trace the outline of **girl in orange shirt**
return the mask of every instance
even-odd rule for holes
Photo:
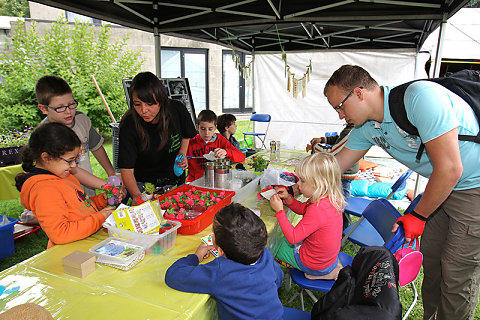
[[[17,188],[20,192],[21,205],[33,212],[40,225],[49,238],[48,248],[58,244],[64,244],[85,238],[96,232],[105,220],[113,211],[115,207],[107,207],[106,194],[102,194],[89,198],[84,194],[81,184],[69,171],[76,166],[81,143],[74,131],[63,124],[50,122],[37,127],[30,137],[28,145],[23,148],[22,157],[24,173],[18,174],[15,179]]]

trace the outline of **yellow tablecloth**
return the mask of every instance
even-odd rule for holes
[[[15,182],[14,177],[19,173],[23,171],[20,163],[19,165],[15,165],[3,167],[0,167],[0,200],[6,200],[13,199],[19,197],[20,193],[18,191],[15,186]]]
[[[18,292],[2,297],[0,305],[0,313],[17,305],[29,302],[38,304],[46,308],[55,319],[203,319],[215,319],[217,314],[215,300],[208,295],[179,292],[168,287],[164,281],[165,272],[172,263],[183,256],[193,253],[201,242],[199,238],[212,232],[212,227],[210,226],[198,234],[188,236],[178,235],[175,245],[160,255],[146,255],[145,259],[128,271],[123,271],[99,264],[95,272],[82,279],[67,275],[63,271],[62,258],[75,250],[86,251],[109,236],[103,229],[86,239],[65,245],[58,245],[8,269],[0,273],[0,284],[8,289],[17,286],[21,287]],[[269,235],[268,248],[275,254],[282,235],[273,211],[267,201],[259,201],[254,193],[242,202],[246,207],[261,211],[261,218],[265,222]],[[285,153],[286,158],[292,155]]]

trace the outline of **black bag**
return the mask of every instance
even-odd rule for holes
[[[311,320],[341,320],[364,319],[390,319],[394,320],[401,319],[402,313],[402,308],[398,294],[398,263],[391,252],[384,247],[373,246],[361,248],[355,257],[351,266],[344,267],[340,272],[338,278],[330,291],[318,301],[313,307],[311,315]]]
[[[438,83],[459,96],[468,103],[473,110],[479,123],[480,123],[480,72],[473,70],[463,70],[458,72],[449,74],[443,78],[421,79]],[[407,117],[404,102],[404,95],[407,88],[412,83],[421,80],[414,80],[396,87],[391,90],[389,96],[389,107],[391,115],[397,125],[407,133],[418,136],[418,130],[410,122]],[[464,141],[472,141],[476,143],[480,143],[480,131],[476,136],[464,135],[459,135],[458,139]],[[424,150],[423,142],[418,151],[416,158],[419,161]]]

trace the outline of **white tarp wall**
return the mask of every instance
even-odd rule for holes
[[[273,117],[266,138],[267,149],[270,140],[281,140],[281,146],[285,148],[304,150],[307,144],[314,137],[324,136],[325,132],[341,131],[345,123],[332,108],[323,94],[323,89],[331,74],[343,64],[353,64],[362,66],[382,85],[397,85],[416,78],[426,78],[427,76],[424,70],[424,64],[428,57],[426,56],[418,63],[420,67],[416,71],[416,62],[417,56],[413,50],[357,51],[342,50],[342,51],[287,53],[287,61],[292,73],[296,73],[296,78],[301,78],[306,71],[306,67],[311,59],[313,71],[307,84],[306,95],[303,99],[300,91],[297,99],[293,98],[292,92],[287,92],[287,78],[285,77],[284,64],[280,54],[256,54],[254,65],[255,70],[254,83],[255,111],[259,113],[267,113]],[[256,125],[256,131],[263,131],[262,125]],[[261,147],[257,141],[256,147]]]

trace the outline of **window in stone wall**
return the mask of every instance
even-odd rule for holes
[[[197,114],[202,110],[208,109],[208,49],[171,48],[161,47],[161,78],[174,78],[178,77],[183,78],[188,78],[190,88],[192,95],[194,107]]]
[[[229,50],[223,50],[222,77],[222,95],[223,99],[222,110],[225,113],[251,113],[253,106],[253,78],[251,73],[248,77],[242,77],[235,65],[235,63],[232,59],[232,52]],[[248,64],[252,59],[252,55],[239,52],[235,52],[236,55],[244,66]]]
[[[100,25],[102,24],[102,20],[97,19],[86,16],[68,11],[65,11],[66,18],[68,22],[74,22],[77,20],[82,22],[86,22],[91,23],[95,25]]]

